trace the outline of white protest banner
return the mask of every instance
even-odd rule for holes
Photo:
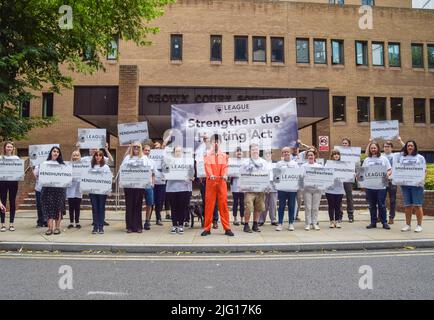
[[[104,148],[106,143],[106,129],[85,129],[79,128],[78,131],[78,142],[81,149],[97,149]]]
[[[152,149],[148,157],[149,157],[149,159],[153,160],[155,164],[155,169],[160,170],[161,170],[164,157],[165,153],[165,150],[161,149]]]
[[[392,140],[398,137],[399,135],[399,121],[397,120],[388,120],[386,121],[374,121],[370,122],[371,128],[371,139],[376,140],[374,139],[387,140]]]
[[[124,146],[136,141],[143,142],[149,139],[148,123],[145,121],[142,122],[118,124],[118,131],[119,143]]]
[[[330,168],[334,170],[334,177],[342,182],[354,182],[355,174],[355,162],[343,161],[338,161],[328,160],[326,164],[325,165],[326,168]]]
[[[334,149],[339,151],[341,156],[341,161],[360,162],[361,148],[359,147],[351,147],[335,146]]]
[[[242,166],[246,161],[246,158],[229,158],[228,161],[228,177],[239,177],[240,175],[240,170]]]
[[[151,179],[152,175],[152,171],[150,166],[138,165],[131,165],[125,164],[120,167],[119,184],[121,188],[135,188],[142,189],[149,188],[152,183]]]
[[[238,147],[247,152],[251,143],[257,143],[261,149],[280,149],[286,146],[296,146],[298,136],[297,107],[295,98],[279,99],[210,103],[196,104],[186,104],[172,105],[171,113],[172,129],[181,134],[175,139],[184,138],[184,146],[197,148],[202,143],[201,138],[205,132],[210,138],[215,132],[221,136],[221,143],[220,147],[223,152],[232,152]]]
[[[109,194],[112,190],[112,180],[113,176],[110,171],[106,171],[90,169],[84,173],[81,178],[80,185],[80,191],[84,194]]]
[[[408,164],[398,163],[396,160],[393,164],[392,173],[392,182],[394,185],[417,186],[424,186],[426,171],[426,165],[417,163],[412,164]]]
[[[186,180],[190,179],[194,177],[194,162],[192,158],[165,158],[162,169],[163,175],[165,180]]]
[[[60,164],[58,163],[41,163],[39,169],[39,182],[42,187],[48,187],[65,188],[71,185],[72,181],[72,167],[71,163]]]
[[[0,157],[0,181],[23,181],[24,179],[24,160],[18,159],[1,159]]]
[[[273,174],[275,185],[277,190],[283,191],[290,190],[295,190],[300,189],[300,182],[303,176],[304,170],[302,167],[282,167],[273,169]]]
[[[41,145],[29,145],[29,151],[28,149],[31,166],[37,166],[41,164],[42,162],[46,161],[52,148],[54,147],[58,147],[59,149],[60,145],[58,144],[43,144]]]
[[[239,188],[240,192],[263,192],[271,189],[270,180],[270,173],[266,171],[252,172],[245,171],[241,171],[240,176],[239,184]]]
[[[317,163],[323,166],[325,165],[325,159],[323,158],[318,158],[317,160],[316,158],[316,163]]]
[[[304,187],[315,188],[315,189],[324,190],[333,185],[334,183],[334,176],[333,169],[321,167],[304,167]]]
[[[81,180],[81,176],[91,168],[91,162],[89,161],[82,160],[80,161],[73,161],[71,162],[72,166],[72,170],[73,178],[74,181],[79,181]]]
[[[198,178],[202,178],[206,177],[206,173],[205,168],[204,161],[196,161],[196,174]]]
[[[374,189],[378,189],[385,188],[387,184],[387,167],[380,165],[374,165],[370,166],[364,167],[359,168],[358,177],[358,183],[360,188]]]

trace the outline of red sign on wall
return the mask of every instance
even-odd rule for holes
[[[329,151],[329,137],[327,136],[319,136],[319,151]]]

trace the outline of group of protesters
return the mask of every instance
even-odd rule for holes
[[[162,169],[149,156],[152,149],[165,149],[167,141],[160,141],[143,144],[139,141],[131,143],[126,152],[122,165],[142,165],[150,168],[152,177],[149,185],[145,188],[124,188],[126,233],[133,233],[151,229],[151,217],[154,210],[156,214],[156,225],[162,225],[162,216],[163,206],[170,207],[170,216],[172,223],[171,234],[183,234],[186,223],[190,218],[191,202],[194,182],[198,183],[201,191],[204,226],[202,236],[210,235],[212,228],[217,230],[219,216],[226,236],[234,236],[231,226],[228,204],[228,190],[232,191],[233,199],[232,213],[234,226],[242,226],[242,231],[247,233],[260,232],[260,227],[264,225],[268,216],[276,231],[283,231],[286,207],[288,213],[288,231],[294,231],[302,201],[305,211],[305,230],[320,230],[318,216],[321,199],[324,194],[327,200],[330,228],[342,228],[343,213],[342,206],[343,197],[346,197],[348,220],[351,224],[355,218],[353,194],[354,182],[345,182],[335,179],[333,184],[324,190],[308,186],[301,188],[282,188],[271,179],[269,188],[261,192],[244,191],[238,176],[228,177],[228,154],[220,149],[221,137],[216,134],[203,136],[202,144],[195,152],[196,161],[204,161],[205,177],[199,178],[193,176],[183,180],[166,180]],[[384,229],[389,230],[395,219],[397,185],[392,184],[391,178],[393,162],[406,163],[415,163],[425,166],[425,158],[418,153],[416,141],[411,140],[404,143],[400,137],[401,151],[393,153],[393,145],[391,141],[386,141],[383,146],[383,154],[377,141],[370,141],[366,149],[366,157],[362,163],[356,163],[356,167],[383,166],[387,173],[388,183],[374,188],[366,188],[366,197],[371,217],[368,229],[377,228],[377,223],[381,223]],[[72,184],[66,188],[43,186],[39,183],[39,165],[32,168],[36,181],[37,227],[47,227],[46,235],[61,234],[60,224],[68,201],[70,221],[68,228],[80,228],[80,211],[82,195],[79,180],[73,180]],[[285,147],[281,149],[280,161],[273,161],[271,151],[264,151],[261,158],[259,145],[253,143],[249,147],[249,154],[242,165],[241,170],[248,172],[273,172],[273,168],[307,168],[324,167],[318,161],[318,150],[313,146],[308,146],[298,141],[296,147]],[[410,231],[412,215],[416,213],[417,221],[415,232],[422,232],[424,186],[414,186],[400,185],[405,207],[406,224],[400,231]],[[18,181],[0,181],[0,191],[1,231],[6,231],[5,220],[6,204],[9,199],[10,219],[9,231],[15,231],[14,222]],[[88,157],[82,157],[78,146],[72,153],[70,161],[88,161],[90,170],[98,172],[110,172],[109,164],[113,164],[113,158],[106,145],[105,149],[90,149]],[[92,234],[104,234],[105,217],[107,194],[91,194],[89,196],[92,207]],[[61,149],[53,146],[45,163],[65,164]],[[1,159],[18,159],[13,142],[6,142],[3,147]],[[185,158],[183,146],[174,146],[169,157],[176,158]],[[330,160],[341,161],[341,153],[336,149],[331,152]],[[243,159],[244,153],[240,146],[233,151],[236,158]],[[351,140],[345,137],[342,141],[342,147],[351,147]],[[389,219],[387,219],[386,198],[388,194],[390,200]],[[146,205],[145,221],[142,220],[143,199]],[[299,147],[306,149],[301,152]]]

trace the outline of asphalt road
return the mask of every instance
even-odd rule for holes
[[[68,254],[0,253],[1,282],[0,299],[170,299],[177,300],[190,299],[194,300],[211,299],[245,300],[250,299],[260,300],[301,299],[434,299],[434,250],[398,250],[392,251],[280,254],[252,254],[236,255],[232,254],[208,255],[138,255]]]

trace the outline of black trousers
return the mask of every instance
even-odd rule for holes
[[[233,192],[233,216],[236,217],[237,217],[238,206],[239,206],[240,216],[240,217],[244,217],[244,193],[242,192]]]
[[[10,219],[10,224],[14,223],[15,214],[16,210],[16,198],[18,190],[18,181],[0,181],[0,198],[2,203],[6,206],[6,202],[9,194]],[[0,217],[1,215],[1,223],[4,224],[5,222],[5,212],[1,212]]]
[[[80,198],[68,198],[69,214],[70,219],[70,223],[74,223],[74,221],[77,225],[79,223],[80,213],[80,208],[82,199]]]
[[[160,185],[156,184],[154,187],[154,201],[155,205],[156,219],[161,221],[162,220],[161,215],[161,211],[162,211],[166,196],[166,185]]]
[[[143,199],[145,190],[136,188],[124,188],[126,209],[126,226],[127,230],[132,230],[130,231],[136,232],[143,229],[142,220],[142,215]]]
[[[326,193],[326,197],[328,201],[328,209],[329,217],[330,221],[337,221],[342,219],[341,214],[341,208],[343,196],[342,194],[334,194]]]
[[[171,210],[172,226],[182,226],[186,220],[186,218],[189,214],[189,205],[191,197],[191,192],[187,191],[181,192],[167,192],[165,196],[169,199]]]

